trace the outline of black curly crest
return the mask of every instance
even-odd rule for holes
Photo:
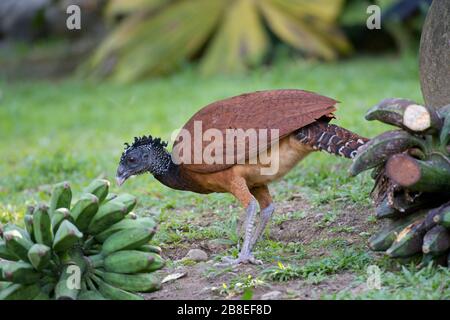
[[[163,148],[168,146],[167,142],[163,141],[159,138],[154,138],[150,135],[146,136],[145,135],[141,137],[134,137],[134,140],[132,144],[126,143],[124,144],[125,146],[123,154],[124,155],[130,150],[140,146],[144,146],[144,145],[148,146],[159,147],[163,147]]]

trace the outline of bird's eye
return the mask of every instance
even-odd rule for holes
[[[137,160],[133,157],[129,157],[128,160],[128,162],[133,163]]]

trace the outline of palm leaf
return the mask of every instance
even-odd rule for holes
[[[238,72],[262,64],[271,44],[266,30],[266,26],[283,42],[307,54],[329,60],[335,59],[340,54],[351,53],[351,48],[345,37],[335,24],[336,19],[342,8],[344,0],[152,0],[111,0],[106,13],[111,18],[121,14],[127,17],[102,43],[85,66],[92,75],[112,78],[119,81],[129,81],[148,76],[166,74],[176,69],[183,63],[197,57],[201,58],[200,68],[203,74]]]
[[[260,4],[263,14],[271,30],[281,39],[295,48],[305,52],[309,54],[318,56],[326,60],[334,60],[337,56],[333,46],[319,36],[309,24],[296,18],[282,8],[278,6],[276,1],[262,1]]]
[[[293,15],[302,20],[306,17],[311,16],[330,24],[335,23],[339,15],[342,11],[345,0],[313,0],[315,1],[307,0],[269,0],[277,5],[286,9]]]
[[[343,8],[345,1],[343,0],[318,0],[314,1],[302,0],[270,0],[272,1],[286,12],[290,13],[299,19],[306,22],[313,28],[311,28],[317,36],[321,37],[323,41],[327,42],[338,51],[343,54],[348,54],[352,52],[352,47],[342,31],[336,26],[336,21]]]
[[[111,21],[118,16],[124,16],[145,10],[146,11],[153,11],[158,9],[162,7],[162,6],[171,2],[171,0],[109,0],[109,1],[105,9],[105,15],[107,19]]]
[[[165,74],[175,69],[201,48],[219,20],[223,5],[221,1],[198,0],[194,1],[181,1],[171,6],[155,17],[140,24],[133,33],[129,34],[129,39],[126,47],[118,51],[118,58],[120,62],[114,71],[112,78],[121,82],[126,82],[149,75],[156,75]],[[203,10],[207,10],[208,14],[203,14]]]
[[[228,7],[218,31],[202,62],[201,69],[203,74],[210,74],[219,72],[224,72],[228,73],[243,70],[248,66],[252,66],[260,64],[266,53],[268,48],[268,38],[258,12],[258,9],[255,0],[237,0]]]

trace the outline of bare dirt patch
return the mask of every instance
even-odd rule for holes
[[[320,240],[345,239],[347,245],[363,245],[367,238],[367,234],[376,226],[366,220],[371,213],[370,208],[364,208],[347,205],[339,209],[332,221],[324,221],[324,216],[332,209],[329,204],[319,208],[314,208],[301,198],[294,197],[287,201],[279,203],[277,211],[287,217],[271,225],[269,239],[285,243],[293,242],[308,245]],[[267,263],[262,266],[242,265],[219,272],[214,266],[214,260],[187,266],[178,264],[163,270],[164,275],[181,272],[187,272],[186,276],[174,281],[165,283],[160,291],[146,295],[146,299],[241,299],[242,292],[232,292],[223,289],[223,283],[228,284],[238,276],[249,275],[255,278],[259,275],[262,269],[266,268],[271,264]],[[253,299],[261,299],[264,294],[274,291],[279,291],[278,299],[317,299],[323,294],[332,294],[344,289],[358,292],[365,289],[355,283],[356,275],[349,271],[330,275],[315,283],[305,280],[294,280],[283,282],[274,282],[266,280],[253,288]],[[176,244],[165,248],[163,254],[166,259],[177,260],[182,259],[191,248],[198,248],[207,252],[209,257],[226,249],[230,245],[218,244],[213,240],[203,240],[199,241],[188,241]],[[330,254],[328,250],[319,246],[308,252],[308,259],[312,259]],[[301,211],[306,214],[299,218],[289,218],[289,212],[297,212]],[[215,221],[211,219],[206,222],[203,219],[202,226]]]

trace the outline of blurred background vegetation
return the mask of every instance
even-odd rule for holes
[[[343,101],[336,123],[370,137],[386,128],[376,124],[367,125],[362,119],[368,107],[387,97],[398,96],[421,101],[416,57],[422,25],[430,0],[96,0],[0,0],[0,158],[0,213],[9,216],[23,208],[29,195],[47,185],[65,179],[81,184],[99,175],[113,179],[122,144],[134,135],[153,134],[169,141],[171,132],[182,125],[197,110],[210,102],[250,91],[281,88],[299,88],[314,91]],[[316,165],[310,176],[326,179],[330,166],[337,169],[329,178],[336,182],[330,185],[354,184],[341,169],[345,161],[318,154],[308,160]],[[382,7],[382,30],[367,30],[367,7],[375,3]],[[81,7],[81,30],[66,29],[67,6],[75,3]],[[128,184],[131,192],[138,186],[142,193],[168,191],[149,178]],[[363,187],[359,202],[366,203],[370,184],[367,179]],[[334,199],[320,187],[317,196]],[[342,199],[353,194],[351,187],[348,196],[335,195]],[[321,181],[314,178],[313,186]]]
[[[0,223],[20,221],[26,205],[48,201],[52,183],[70,180],[75,191],[97,177],[113,180],[124,142],[129,142],[135,135],[150,134],[169,140],[172,132],[203,106],[214,101],[246,92],[266,89],[295,88],[317,92],[341,100],[334,122],[369,138],[389,128],[381,123],[368,123],[362,118],[369,107],[388,97],[405,97],[421,103],[417,55],[422,24],[431,0],[0,0],[0,181]],[[311,209],[295,208],[279,215],[277,219],[303,219],[298,214],[321,217],[311,228],[320,235],[326,225],[328,234],[316,238],[310,245],[324,250],[317,251],[297,242],[293,244],[307,253],[305,259],[322,261],[324,252],[336,253],[345,258],[350,244],[360,257],[367,257],[367,231],[375,226],[369,196],[373,183],[368,173],[351,179],[346,172],[350,161],[316,152],[303,161],[283,180],[272,185],[275,203],[290,204],[294,194],[311,205]],[[174,191],[147,177],[128,181],[119,191],[135,194],[141,202],[136,214],[155,216],[161,224],[156,241],[175,251],[189,247],[191,241],[233,240],[233,249],[238,238],[234,227],[241,210],[232,197],[225,194],[199,195]],[[383,290],[363,295],[349,286],[335,298],[436,298],[449,299],[448,270],[437,270],[425,275],[396,272],[394,276],[384,276]],[[292,243],[286,241],[270,239],[263,243],[265,263],[276,261]],[[366,28],[367,9],[370,4],[381,5],[382,30],[370,30]],[[66,7],[75,3],[81,7],[81,30],[68,30]],[[365,280],[364,270],[350,260],[330,274],[330,280],[345,267],[345,279],[350,274]],[[364,232],[339,216],[346,211],[364,220]],[[368,264],[392,269],[374,258]],[[302,263],[295,253],[287,262]],[[326,292],[334,295],[335,287],[331,281]],[[112,191],[119,192],[118,187],[112,184]]]
[[[401,53],[417,50],[421,27],[431,0],[194,0],[1,0],[0,5],[0,71],[3,79],[53,78],[74,74],[87,78],[108,79],[122,83],[176,72],[186,65],[194,64],[199,75],[228,74],[241,73],[259,66],[271,65],[281,57],[328,62],[340,59],[350,59],[361,54]],[[71,4],[78,4],[81,9],[81,30],[67,30],[65,22],[67,18],[66,7]],[[382,12],[382,30],[367,30],[367,7],[372,4],[380,5]]]

